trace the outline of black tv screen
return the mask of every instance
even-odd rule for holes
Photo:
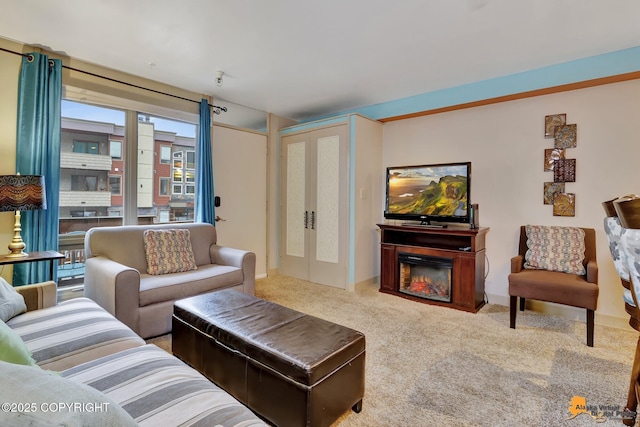
[[[432,221],[441,222],[454,222],[469,223],[471,168],[471,161],[470,162],[452,163],[410,166],[392,167],[387,168],[386,183],[386,203],[384,217],[389,219],[413,220],[428,224]]]

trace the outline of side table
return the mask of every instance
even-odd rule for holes
[[[50,279],[53,280],[54,272],[55,260],[64,258],[64,255],[56,251],[51,250],[49,251],[39,251],[30,252],[24,257],[19,258],[7,257],[3,255],[0,255],[0,265],[16,264],[20,263],[31,262],[46,261],[50,261]]]

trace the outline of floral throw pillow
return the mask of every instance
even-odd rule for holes
[[[185,229],[167,229],[165,230],[145,230],[144,235],[144,242],[147,264],[147,273],[153,275],[158,275],[188,271],[197,269],[191,243],[189,230]]]
[[[528,249],[525,255],[524,269],[542,269],[580,275],[586,274],[583,263],[585,255],[585,234],[582,229],[575,227],[546,226],[526,225],[527,245]]]
[[[628,281],[630,280],[629,271],[626,254],[622,249],[621,242],[621,237],[626,230],[622,227],[618,217],[605,217],[604,222],[604,228],[609,244],[609,249],[617,271],[620,277],[624,280]]]

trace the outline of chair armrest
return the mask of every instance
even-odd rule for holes
[[[586,269],[586,280],[587,282],[597,284],[598,282],[598,268],[596,260],[592,260],[587,262]]]
[[[27,307],[27,311],[32,311],[49,307],[54,307],[57,303],[57,286],[55,282],[51,281],[15,287],[14,289],[23,296]]]
[[[132,329],[138,333],[140,286],[140,274],[137,270],[102,256],[88,258],[85,262],[84,295],[94,301]]]
[[[210,256],[213,264],[226,265],[241,268],[244,280],[243,281],[244,292],[254,296],[255,288],[255,277],[256,257],[255,253],[249,251],[216,245],[212,245],[210,248]]]
[[[511,258],[511,273],[517,273],[521,271],[522,271],[523,265],[523,261],[524,259],[522,255],[518,255]]]

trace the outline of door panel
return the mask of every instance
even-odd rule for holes
[[[307,191],[308,180],[306,179],[308,150],[304,135],[295,135],[281,138],[281,225],[280,272],[285,275],[308,280],[308,228]]]
[[[315,170],[312,170],[315,182],[314,195],[311,205],[314,222],[314,226],[310,233],[309,280],[313,282],[346,289],[347,279],[348,253],[347,249],[348,235],[348,201],[349,191],[347,126],[343,125],[334,127],[316,130],[313,135],[316,146],[314,151],[315,157],[312,161]]]
[[[212,146],[215,195],[220,197],[221,205],[216,208],[216,215],[225,220],[215,222],[219,245],[252,251],[256,254],[256,277],[267,277],[267,230],[266,207],[267,202],[266,187],[267,143],[266,136],[252,132],[213,125],[212,130]]]

